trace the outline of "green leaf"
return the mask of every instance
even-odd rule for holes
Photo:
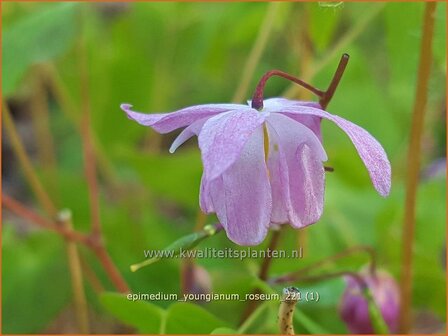
[[[317,323],[307,316],[300,308],[300,304],[298,304],[294,313],[294,321],[302,327],[303,327],[311,334],[330,334],[332,333],[323,328]]]
[[[201,307],[197,305],[189,303],[176,303],[169,307],[167,317],[165,334],[208,334],[220,327],[226,327],[226,323],[222,321]]]
[[[213,335],[226,335],[233,334],[237,334],[239,333],[235,330],[230,328],[226,328],[220,327],[215,329],[210,333]]]
[[[54,233],[39,231],[25,237],[16,233],[11,223],[4,223],[2,239],[2,311],[2,332],[6,334],[40,334],[69,303],[72,297],[69,274],[67,267],[67,258],[62,242]]]
[[[192,249],[205,239],[214,235],[218,232],[216,226],[210,225],[206,225],[203,230],[185,236],[177,240],[162,251],[156,251],[160,252],[159,255],[147,260],[137,264],[131,265],[131,270],[134,272],[138,270],[143,267],[150,265],[160,260],[164,257],[174,257],[179,255],[182,250],[190,250]]]
[[[255,309],[255,310],[245,321],[239,328],[237,332],[241,334],[252,333],[250,329],[254,326],[261,324],[259,323],[266,320],[266,313],[269,309],[269,308],[272,303],[271,301],[266,301]]]
[[[160,333],[163,318],[165,313],[163,309],[153,304],[142,301],[133,301],[128,299],[125,295],[114,293],[105,293],[100,295],[100,300],[104,308],[118,319],[126,324],[136,328],[141,333],[152,334],[156,334]]]
[[[372,295],[371,291],[367,288],[366,288],[363,293],[363,294],[367,301],[370,319],[372,322],[373,329],[375,334],[389,334],[388,326],[387,325],[384,320],[383,316]]]
[[[3,56],[2,88],[5,96],[12,94],[16,86],[30,66],[36,63],[50,60],[62,54],[71,46],[75,36],[76,30],[76,3],[62,3],[50,7],[50,9],[39,12],[23,19],[3,33],[3,40],[2,44]]]
[[[195,209],[197,208],[199,191],[202,169],[199,150],[179,148],[175,154],[158,155],[133,151],[128,148],[121,148],[118,153],[119,159],[129,165],[135,170],[139,177],[141,182],[149,189],[160,197],[163,197],[176,202],[183,206]],[[130,123],[128,128],[137,127],[141,127]],[[124,122],[128,123],[130,122],[123,117]]]

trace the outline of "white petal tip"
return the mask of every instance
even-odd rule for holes
[[[388,191],[378,191],[379,194],[384,198],[388,197],[390,194],[390,190],[386,190]]]
[[[120,107],[123,111],[128,112],[132,107],[132,105],[127,103],[124,103],[120,105]]]

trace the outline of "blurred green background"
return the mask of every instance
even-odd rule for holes
[[[241,102],[250,98],[258,79],[268,70],[279,69],[305,78],[318,87],[325,89],[343,51],[351,56],[345,75],[327,111],[355,122],[373,134],[385,148],[393,167],[392,193],[386,200],[377,195],[362,163],[347,136],[331,123],[323,122],[324,142],[334,173],[327,175],[325,210],[320,221],[306,230],[306,237],[288,228],[280,246],[291,249],[299,242],[304,246],[304,259],[274,260],[270,274],[277,275],[292,271],[353,246],[363,244],[375,247],[380,265],[399,278],[407,146],[415,91],[424,3],[118,3],[2,3],[2,92],[27,150],[42,181],[59,208],[70,208],[76,230],[88,231],[90,214],[80,135],[76,126],[81,116],[81,86],[88,89],[99,171],[101,216],[107,250],[135,293],[180,293],[180,260],[165,260],[132,274],[128,266],[143,259],[143,249],[160,249],[193,230],[197,218],[199,185],[202,168],[195,138],[171,155],[167,151],[177,132],[161,136],[128,120],[118,106],[127,101],[140,111],[167,112],[191,105],[232,101],[243,78],[249,79],[248,90],[242,90]],[[4,209],[2,215],[2,333],[65,333],[77,331],[67,258],[63,240],[57,235],[35,227]],[[445,151],[446,5],[440,2],[437,9],[432,69],[423,143],[422,176],[418,195],[413,299],[414,331],[440,331],[445,321]],[[202,303],[130,302],[115,294],[100,294],[85,280],[92,333],[159,333],[163,319],[165,333],[209,333],[218,328],[237,328],[246,303],[231,301]],[[205,259],[196,261],[206,272],[198,272],[199,288],[217,293],[249,293],[255,285],[260,259]],[[347,333],[336,312],[344,285],[341,279],[305,286],[320,293],[320,303],[302,303],[295,320],[297,333]],[[41,212],[28,187],[4,130],[2,141],[2,191]],[[242,331],[248,333],[276,333],[276,302],[267,302]],[[81,247],[82,260],[108,291],[114,290],[92,253]],[[272,79],[267,86],[265,96],[283,96],[291,84],[281,79]],[[368,260],[361,254],[327,269],[359,269]],[[205,241],[200,247],[239,248],[221,234]],[[88,79],[83,81],[79,65],[80,49],[88,63]],[[58,89],[68,92],[65,102],[57,98]],[[249,58],[255,44],[260,56]],[[296,98],[306,97],[300,89]]]

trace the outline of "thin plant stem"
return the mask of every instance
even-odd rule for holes
[[[347,65],[349,59],[349,55],[347,54],[343,54],[340,61],[332,80],[328,88],[325,92],[324,94],[319,101],[319,102],[323,109],[325,109],[329,103],[333,96],[338,86]]]
[[[66,245],[68,261],[68,266],[70,270],[76,316],[78,325],[79,332],[83,334],[89,334],[89,328],[88,307],[83,284],[83,276],[79,253],[77,245],[74,242],[67,239],[66,241]],[[59,212],[58,217],[58,221],[62,227],[63,227],[68,231],[73,231],[71,212],[67,209]]]
[[[312,264],[302,268],[300,270],[283,275],[270,280],[269,283],[279,283],[292,282],[313,270],[318,269],[327,264],[332,263],[343,258],[353,255],[360,252],[367,253],[370,259],[370,264],[369,268],[370,274],[374,275],[376,270],[376,253],[371,247],[367,246],[356,246],[329,257],[316,262]]]
[[[2,205],[18,216],[39,227],[53,231],[59,234],[68,240],[90,245],[90,240],[88,236],[84,234],[55,225],[52,221],[46,219],[8,195],[2,193]]]
[[[80,233],[74,230],[67,230],[67,229],[55,224],[51,221],[42,217],[22,204],[6,194],[2,193],[2,204],[12,212],[18,216],[25,219],[31,223],[45,229],[51,230],[69,240],[83,244],[94,252],[102,266],[117,290],[123,293],[129,293],[130,291],[128,286],[109,256],[101,240],[91,236]]]
[[[47,192],[41,183],[36,173],[29,157],[19,136],[15,126],[7,104],[3,101],[3,109],[2,113],[3,117],[3,124],[9,136],[13,150],[15,153],[23,170],[25,176],[35,196],[42,207],[51,217],[55,216],[57,212],[55,206]]]
[[[323,91],[318,89],[304,81],[294,76],[279,70],[271,70],[264,74],[258,83],[252,98],[251,107],[260,111],[263,109],[263,105],[264,89],[267,81],[274,76],[278,76],[293,82],[298,85],[303,87],[318,96],[320,105],[324,108],[326,108],[334,94],[343,75],[349,59],[349,54],[343,54],[341,58],[336,71],[327,90]]]
[[[239,103],[244,100],[247,94],[251,79],[252,79],[256,68],[267,45],[267,43],[272,32],[278,11],[281,4],[276,2],[272,2],[267,5],[266,13],[254,44],[243,68],[243,73],[241,81],[234,94],[231,102]]]
[[[296,77],[282,71],[278,70],[272,70],[265,73],[262,77],[258,83],[253,96],[251,104],[252,104],[252,108],[259,110],[263,109],[264,88],[267,80],[274,76],[281,77],[293,82],[298,85],[303,87],[313,93],[321,99],[325,96],[325,92],[320,90],[316,88],[304,81]]]
[[[399,332],[405,334],[410,332],[411,323],[413,260],[413,249],[415,237],[415,223],[416,201],[420,169],[421,151],[421,145],[427,99],[428,93],[427,94],[432,57],[432,45],[435,16],[436,2],[426,2],[425,9],[420,54],[415,101],[413,112],[407,163],[408,171],[406,179],[406,193],[402,237],[402,262],[400,286],[401,301],[400,318],[400,325]]]
[[[109,278],[119,292],[126,294],[131,292],[126,282],[117,268],[107,251],[102,244],[100,245],[96,245],[93,247],[93,251],[101,263],[107,274],[108,274]]]
[[[200,207],[199,206],[196,218],[196,223],[194,229],[195,232],[201,231],[204,227],[206,223],[207,218],[207,214],[206,214],[202,212]]]
[[[259,273],[259,278],[262,280],[266,280],[268,277],[269,270],[272,263],[273,258],[272,260],[269,253],[268,258],[264,258]],[[278,228],[278,230],[273,231],[271,239],[268,248],[271,251],[275,250],[277,247],[279,243],[281,235],[282,230]]]
[[[191,258],[187,258],[183,260],[182,260],[180,272],[181,278],[180,285],[181,295],[191,293],[191,289],[194,287],[195,269],[195,263],[193,259]]]
[[[344,50],[351,43],[359,37],[369,24],[383,9],[386,5],[386,2],[377,4],[366,10],[366,15],[361,18],[352,29],[349,30],[329,51],[325,53],[325,57],[315,63],[309,67],[309,71],[305,72],[303,77],[304,81],[311,81],[314,76],[318,73]],[[296,97],[298,90],[297,85],[291,84],[285,91],[283,94],[284,97],[291,98]]]
[[[186,257],[188,258],[183,259],[181,263],[180,276],[181,290],[181,294],[187,294],[194,285],[194,280],[195,262],[193,258]],[[204,227],[207,219],[207,215],[201,211],[200,206],[197,212],[196,223],[194,229],[195,233],[201,231]]]

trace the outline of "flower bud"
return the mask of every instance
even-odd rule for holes
[[[391,333],[395,333],[398,327],[400,299],[398,286],[392,276],[387,272],[378,270],[373,275],[367,267],[359,274],[365,281],[382,315],[384,320],[388,327]],[[347,286],[343,295],[340,306],[340,314],[342,319],[346,324],[351,333],[358,334],[370,334],[374,333],[373,326],[369,313],[369,309],[367,301],[362,292],[359,282],[351,276],[346,279]]]

